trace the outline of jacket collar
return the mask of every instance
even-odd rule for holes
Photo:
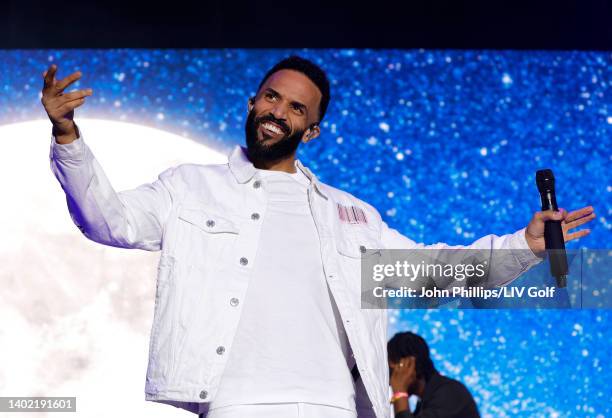
[[[245,147],[238,145],[236,145],[229,155],[228,160],[230,170],[239,183],[246,183],[255,175],[256,169],[248,158]],[[300,160],[296,158],[295,163],[296,168],[302,171],[320,195],[327,199],[327,195],[325,194],[321,185],[316,176],[312,173],[308,167],[304,166]]]

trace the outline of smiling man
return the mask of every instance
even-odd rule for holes
[[[58,82],[54,65],[45,72],[42,102],[53,125],[50,156],[52,170],[66,193],[71,218],[88,239],[107,245],[161,252],[145,391],[147,400],[168,403],[211,418],[255,417],[280,418],[389,417],[389,380],[386,347],[387,317],[384,309],[361,309],[361,258],[367,248],[448,248],[447,244],[420,245],[387,226],[375,208],[352,195],[320,182],[295,156],[299,144],[318,138],[330,97],[328,77],[317,65],[299,57],[290,57],[276,64],[263,78],[254,97],[249,100],[245,131],[247,148],[235,146],[225,165],[184,164],[164,171],[155,182],[116,193],[73,120],[74,109],[82,105],[92,90],[62,92],[82,75],[77,72]],[[544,246],[544,220],[562,220],[566,241],[586,235],[589,231],[567,232],[593,218],[592,207],[570,213],[536,212],[528,226],[508,235],[483,237],[466,248],[527,250],[499,269],[507,274],[492,285],[506,283],[540,261]]]
[[[246,124],[246,139],[249,160],[258,168],[295,172],[294,163],[296,151],[301,141],[306,142],[320,135],[319,123],[325,114],[330,98],[329,83],[324,73],[309,62],[294,57],[280,63],[271,69],[263,79],[258,88],[258,94],[249,100],[249,112]]]

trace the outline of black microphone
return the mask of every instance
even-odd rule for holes
[[[544,235],[545,241],[545,246],[549,257],[550,269],[551,273],[556,279],[557,287],[562,288],[566,287],[567,283],[568,266],[561,221],[547,220],[545,223],[545,231]],[[552,210],[558,211],[555,192],[555,179],[552,170],[548,169],[545,169],[536,171],[536,184],[540,194],[542,211]]]

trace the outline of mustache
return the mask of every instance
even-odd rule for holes
[[[273,115],[269,114],[271,115],[266,115],[259,118],[255,118],[255,123],[258,127],[261,123],[270,122],[277,124],[285,134],[289,133],[290,129],[284,121],[276,119]]]

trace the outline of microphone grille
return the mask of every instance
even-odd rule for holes
[[[547,191],[553,191],[555,186],[555,180],[554,175],[551,169],[543,169],[536,172],[536,184],[540,193]]]

